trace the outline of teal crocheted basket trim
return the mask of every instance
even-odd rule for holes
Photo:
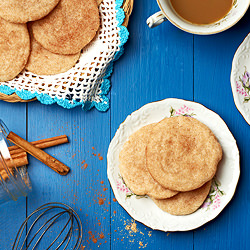
[[[113,71],[113,62],[119,59],[122,54],[123,54],[124,50],[123,46],[128,40],[129,33],[126,27],[122,26],[125,18],[125,14],[122,8],[123,0],[116,0],[116,7],[117,13],[116,17],[118,22],[120,41],[120,50],[116,53],[114,58],[112,62],[108,66],[106,70],[105,75],[103,78],[103,81],[101,85],[101,92],[100,97],[102,101],[98,102],[93,101],[93,102],[87,101],[89,102],[77,102],[73,100],[73,102],[66,99],[53,98],[47,94],[39,93],[35,92],[33,93],[27,90],[18,90],[15,88],[13,89],[8,86],[4,85],[0,85],[0,92],[5,93],[3,94],[10,95],[16,93],[20,98],[24,100],[28,100],[32,99],[36,97],[42,104],[50,105],[56,103],[64,108],[70,109],[80,105],[85,110],[89,110],[94,107],[98,110],[104,112],[109,109],[109,100],[107,96],[109,92],[111,86],[109,77],[110,77]]]

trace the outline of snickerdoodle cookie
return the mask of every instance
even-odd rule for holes
[[[26,24],[17,24],[11,23],[1,18],[0,19],[0,81],[6,81],[11,80],[17,76],[24,68],[27,62],[29,56],[30,50],[30,40],[28,30]]]
[[[159,183],[154,180],[148,171],[146,167],[146,152],[145,152],[151,129],[155,126],[155,124],[151,124],[143,127],[130,136],[128,140],[124,145],[119,155],[120,166],[119,166],[121,174],[126,184],[135,194],[140,195],[149,195],[154,198],[161,199],[167,198],[177,194],[177,192],[162,187]]]
[[[152,200],[154,201],[156,205],[164,211],[173,215],[186,215],[190,214],[194,212],[202,205],[206,198],[210,190],[211,186],[211,181],[209,181],[199,188],[198,189],[186,192],[181,192],[174,196],[170,198],[162,200],[157,200],[153,198]]]
[[[1,0],[0,3],[0,16],[5,19],[11,22],[16,23],[24,23],[40,19],[49,14],[55,7],[59,2],[61,0]]]
[[[31,28],[35,39],[46,49],[54,53],[63,54],[75,54],[81,51],[81,49],[91,42],[95,36],[99,28],[100,24],[99,10],[97,4],[96,0],[90,0],[86,1],[78,0],[61,0],[54,10],[51,12],[44,18],[40,20],[36,21],[31,24]]]
[[[50,75],[62,73],[67,71],[75,65],[80,56],[80,52],[70,55],[66,55],[56,54],[49,51],[44,48],[34,39],[32,35],[31,36],[31,50],[29,58],[25,68],[31,72],[40,75]]]
[[[178,117],[173,117],[164,119],[153,127],[151,131],[150,139],[148,142],[146,151],[147,167],[150,173],[155,180],[167,189],[184,192],[196,189],[200,187],[213,178],[216,172],[218,163],[222,158],[222,148],[211,130],[205,125],[196,119],[189,117],[182,116]]]

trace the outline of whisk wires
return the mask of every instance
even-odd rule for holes
[[[73,250],[79,249],[82,241],[82,225],[79,217],[77,213],[69,206],[65,204],[61,203],[48,203],[38,208],[28,216],[22,224],[17,234],[13,245],[12,250],[35,250],[46,234],[51,227],[55,225],[63,216],[67,215],[68,219],[62,229],[45,250],[49,250],[53,245],[53,249],[57,250],[61,249],[65,250],[71,244]],[[42,220],[44,220],[42,224],[36,231],[32,237],[32,231],[33,233],[35,226]],[[51,217],[47,219],[45,217],[50,213],[55,213]],[[76,237],[73,237],[74,228],[77,233]],[[26,234],[26,227],[28,227],[28,223],[32,223],[28,229]],[[56,247],[56,242],[60,239],[57,246]]]

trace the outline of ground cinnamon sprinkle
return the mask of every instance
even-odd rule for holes
[[[86,247],[82,245],[81,246],[81,250],[84,250]]]
[[[100,153],[96,154],[97,153],[92,153],[93,156],[97,156],[101,162],[102,159],[103,161],[103,158]],[[92,147],[92,150],[96,150],[95,147]]]
[[[117,201],[114,197],[113,200],[113,202],[116,202]]]
[[[99,160],[103,160],[103,158],[99,152],[98,155],[97,155],[99,159]]]
[[[99,235],[100,239],[104,239],[104,237],[105,237],[103,233],[102,233],[100,234]]]
[[[99,205],[103,205],[104,203],[103,199],[98,197],[98,201]]]
[[[106,185],[104,181],[98,178],[94,179],[91,179],[91,183],[95,182],[95,184],[89,186],[89,191],[86,193],[92,201],[88,205],[88,207],[98,206],[98,205],[103,207],[99,207],[103,210],[102,218],[104,221],[107,217],[104,217],[106,212],[109,212],[108,208],[110,205],[110,201],[106,198],[107,190],[109,190]],[[109,234],[105,235],[104,236],[102,223],[98,219],[98,217],[94,217],[93,219],[95,219],[94,227],[98,227],[98,231],[86,231],[88,232],[87,237],[85,235],[86,248],[84,247],[83,249],[88,248],[88,244],[94,243],[96,244],[96,248],[98,247],[102,248],[102,247],[106,242],[107,244],[107,240],[105,240],[106,236],[108,237]],[[89,160],[85,158],[85,160],[82,160],[81,165],[79,164],[82,168],[87,169],[85,168],[89,167],[86,161],[88,162]],[[90,151],[92,155],[97,155],[97,152]],[[99,171],[100,170],[96,168],[95,170],[97,175],[98,175]],[[75,201],[76,200],[77,196],[73,193],[74,197]],[[85,214],[86,218],[87,221],[88,216],[89,215]],[[102,157],[101,156],[98,152],[98,157]],[[94,160],[94,157],[88,156]],[[92,192],[94,192],[94,196],[93,194]],[[94,147],[91,148],[94,149]]]
[[[73,154],[72,157],[73,158],[77,155],[75,154]]]
[[[96,238],[92,232],[93,231],[89,231],[88,234],[90,235],[89,240],[92,240],[93,243],[97,243],[98,241],[98,239],[104,239],[105,237],[103,233],[101,232],[102,233],[98,233],[98,236],[100,237]],[[99,245],[103,244],[101,242],[100,241]],[[89,243],[88,239],[87,242]],[[103,242],[105,243],[108,241]]]

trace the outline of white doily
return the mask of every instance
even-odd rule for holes
[[[23,99],[30,99],[36,97],[41,102],[45,104],[51,104],[56,102],[60,105],[66,108],[72,108],[76,106],[81,105],[88,109],[94,106],[99,110],[104,111],[108,109],[109,105],[109,100],[105,95],[109,92],[110,84],[108,78],[112,71],[112,61],[117,58],[122,51],[122,47],[128,37],[127,29],[122,25],[125,15],[121,7],[123,0],[103,0],[99,7],[101,22],[101,27],[96,37],[87,47],[83,49],[81,56],[79,60],[74,67],[67,72],[51,76],[43,76],[34,74],[25,70],[14,79],[0,84],[0,90],[2,93],[9,94],[15,93]]]

